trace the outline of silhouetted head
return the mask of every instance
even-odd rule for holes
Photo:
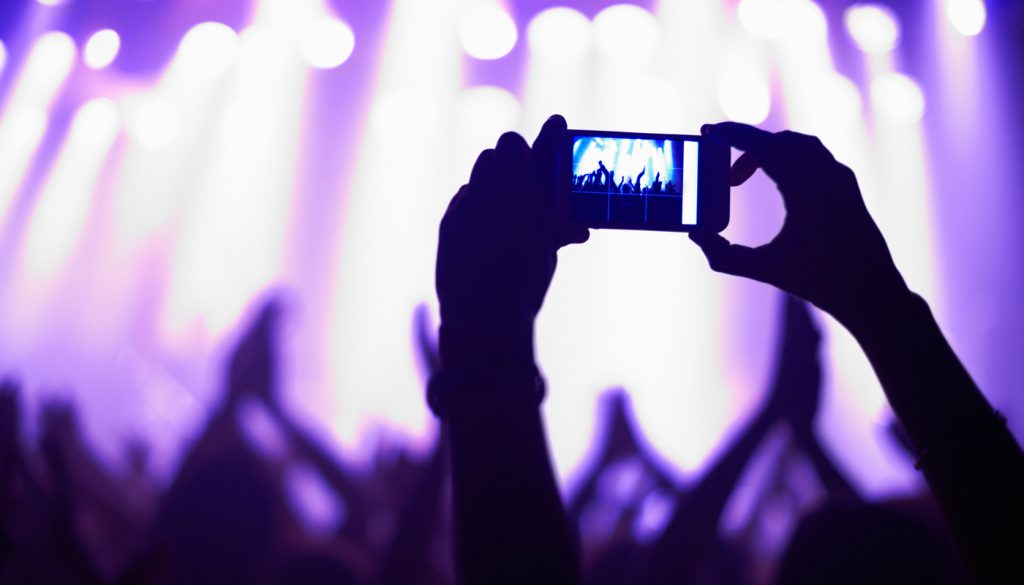
[[[845,584],[864,584],[953,583],[956,578],[944,561],[949,558],[949,553],[940,536],[931,533],[925,525],[910,515],[876,504],[848,502],[832,502],[805,517],[800,523],[780,564],[776,580],[778,585]]]

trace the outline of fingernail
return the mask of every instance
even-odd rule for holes
[[[708,135],[711,129],[711,125],[709,124],[705,124],[701,126],[700,133],[703,135]]]

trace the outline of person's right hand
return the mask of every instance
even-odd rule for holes
[[[726,122],[702,127],[702,133],[707,139],[727,144],[744,152],[732,166],[731,181],[733,186],[741,185],[760,168],[777,184],[787,213],[781,230],[771,242],[756,248],[733,244],[718,234],[692,232],[690,238],[701,247],[713,270],[768,283],[814,304],[847,325],[872,304],[883,303],[909,291],[894,263],[886,243],[864,204],[854,173],[847,167],[839,163],[816,137],[790,132],[771,133],[748,125]]]

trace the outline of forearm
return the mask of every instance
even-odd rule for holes
[[[528,401],[516,400],[479,401],[470,412],[455,412],[449,422],[451,445],[457,552],[459,571],[463,584],[537,583],[568,584],[581,583],[577,558],[563,506],[552,471],[539,409]]]
[[[1024,527],[1024,507],[1020,501],[1024,490],[1024,456],[1013,437],[997,417],[947,342],[924,301],[909,293],[878,307],[871,316],[848,321],[847,326],[864,349],[880,380],[891,405],[919,453],[922,470],[952,529],[970,573],[977,582],[991,582],[999,575],[1020,575],[1017,556],[1022,547],[1020,532]]]

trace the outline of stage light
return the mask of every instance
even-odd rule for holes
[[[983,30],[987,17],[987,10],[983,0],[945,0],[945,12],[948,19],[955,30],[965,36],[976,36]]]
[[[68,0],[37,0],[38,4],[45,6],[54,7],[61,6],[67,3]]]
[[[617,4],[604,9],[595,16],[593,23],[595,36],[599,50],[610,60],[635,62],[653,59],[661,43],[662,31],[659,23],[653,14],[638,6],[626,4]]]
[[[891,9],[883,5],[869,4],[860,4],[848,7],[844,13],[844,23],[848,33],[858,47],[864,52],[875,54],[886,53],[894,49],[899,42],[901,33],[898,19]]]
[[[561,63],[578,61],[586,56],[591,48],[591,28],[589,20],[577,10],[565,7],[553,7],[545,10],[536,15],[530,22],[527,29],[527,37],[530,50],[538,57]]]
[[[4,70],[6,65],[7,59],[7,51],[6,46],[1,39],[0,42],[0,76],[2,76]]]
[[[779,0],[779,39],[785,41],[817,40],[827,37],[827,18],[818,4],[810,0]]]
[[[484,137],[492,143],[504,132],[517,126],[521,109],[518,99],[511,93],[503,88],[492,86],[480,86],[464,90],[458,97],[455,104],[456,122],[461,130],[476,137]]]
[[[725,72],[719,82],[718,89],[718,101],[723,114],[730,120],[751,124],[760,124],[767,118],[771,107],[771,98],[770,89],[765,81],[758,76],[755,71],[745,71],[734,69]]]
[[[180,42],[176,59],[184,69],[207,78],[214,78],[227,70],[234,60],[237,50],[238,38],[236,32],[227,25],[217,22],[208,21],[196,25],[187,32]]]
[[[837,73],[828,73],[810,83],[807,88],[809,104],[819,104],[822,111],[822,116],[837,122],[848,122],[858,120],[861,114],[862,108],[860,92],[857,87],[849,78]]]
[[[103,29],[93,34],[86,43],[83,53],[83,57],[87,66],[93,69],[102,69],[110,65],[117,56],[120,49],[121,39],[116,31],[109,29]]]
[[[15,82],[0,125],[0,223],[4,219],[11,203],[19,189],[45,133],[48,123],[48,111],[58,92],[70,73],[75,60],[75,45],[69,36],[61,32],[49,32],[38,38],[34,44],[18,78]]]
[[[737,7],[737,17],[741,25],[750,35],[763,40],[773,39],[779,34],[780,18],[779,6],[780,0],[742,0]]]
[[[351,55],[355,46],[355,37],[349,25],[339,19],[326,17],[315,20],[310,24],[300,40],[300,54],[309,66],[319,69],[330,69],[342,65]]]
[[[494,4],[484,4],[469,7],[459,23],[459,38],[465,52],[472,57],[482,60],[492,60],[499,59],[507,55],[514,47],[518,39],[518,34],[516,24],[509,14],[499,6]]]
[[[111,100],[99,97],[81,106],[74,117],[67,137],[51,173],[37,200],[25,241],[25,256],[29,273],[36,279],[48,279],[57,274],[72,252],[88,220],[92,197],[100,172],[119,131],[119,116],[117,108]]]
[[[177,106],[166,99],[156,98],[140,108],[132,123],[132,128],[135,138],[144,148],[152,150],[161,149],[171,144],[179,134],[182,124],[181,114]]]
[[[925,98],[918,84],[905,75],[893,72],[881,75],[872,81],[870,89],[870,97],[873,110],[880,116],[895,122],[906,123],[913,123],[918,121],[922,118],[925,107]]]

